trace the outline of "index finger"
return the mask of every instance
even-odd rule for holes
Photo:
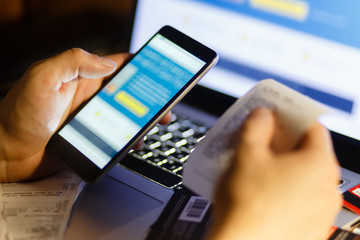
[[[333,151],[332,143],[329,131],[322,125],[318,122],[315,123],[315,124],[311,126],[309,130],[307,131],[303,137],[300,144],[300,148],[305,149],[325,149],[328,151]]]
[[[169,124],[171,120],[171,111],[167,113],[159,122],[160,124],[165,125]]]
[[[238,148],[246,150],[259,149],[270,149],[271,142],[274,134],[274,126],[275,120],[273,115],[270,109],[264,108],[258,108],[250,113],[247,119],[241,128],[240,133],[239,144]]]

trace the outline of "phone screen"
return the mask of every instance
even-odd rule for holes
[[[76,115],[76,117],[60,130],[59,134],[79,151],[94,163],[98,168],[103,169],[115,155],[131,141],[139,132],[194,76],[206,63],[177,45],[160,34],[156,34],[128,64]]]

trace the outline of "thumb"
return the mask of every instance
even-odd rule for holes
[[[42,74],[48,77],[42,79],[49,82],[44,85],[54,89],[59,89],[62,84],[78,78],[80,77],[84,78],[93,79],[104,77],[112,73],[116,70],[116,63],[108,58],[98,56],[94,54],[91,54],[79,48],[73,48],[48,59],[40,63],[42,66]]]
[[[265,148],[270,148],[272,139],[274,134],[275,122],[274,117],[270,109],[265,108],[259,108],[250,113],[247,120],[242,126],[240,136],[238,149],[242,152],[255,151],[255,152],[259,150],[261,151]]]

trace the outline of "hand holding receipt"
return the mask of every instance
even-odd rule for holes
[[[203,140],[199,142],[194,152],[190,155],[189,160],[184,171],[184,184],[197,193],[211,200],[213,195],[214,189],[220,176],[227,167],[235,152],[234,140],[234,134],[238,128],[242,125],[249,113],[253,110],[260,107],[266,107],[274,110],[278,116],[278,128],[275,137],[279,139],[274,141],[282,144],[273,147],[280,151],[293,148],[303,133],[314,123],[318,116],[327,112],[325,108],[314,101],[272,80],[263,80],[243,97],[233,104],[211,129]]]
[[[315,121],[318,116],[326,111],[321,105],[272,80],[266,80],[261,82],[242,98],[237,101],[218,121],[190,155],[184,174],[184,184],[193,191],[213,201],[215,213],[213,227],[209,234],[210,239],[260,239],[283,240],[291,239],[296,240],[309,239],[313,240],[326,239],[338,213],[341,208],[341,197],[337,188],[340,172],[329,133],[323,126]]]

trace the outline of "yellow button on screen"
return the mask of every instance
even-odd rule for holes
[[[121,91],[115,95],[115,100],[126,108],[137,116],[140,117],[141,117],[145,116],[148,112],[149,108],[144,105],[136,99],[124,91]]]
[[[300,1],[296,0],[250,0],[250,5],[254,8],[270,12],[290,18],[302,21],[306,20],[309,11],[309,7],[307,2]]]

